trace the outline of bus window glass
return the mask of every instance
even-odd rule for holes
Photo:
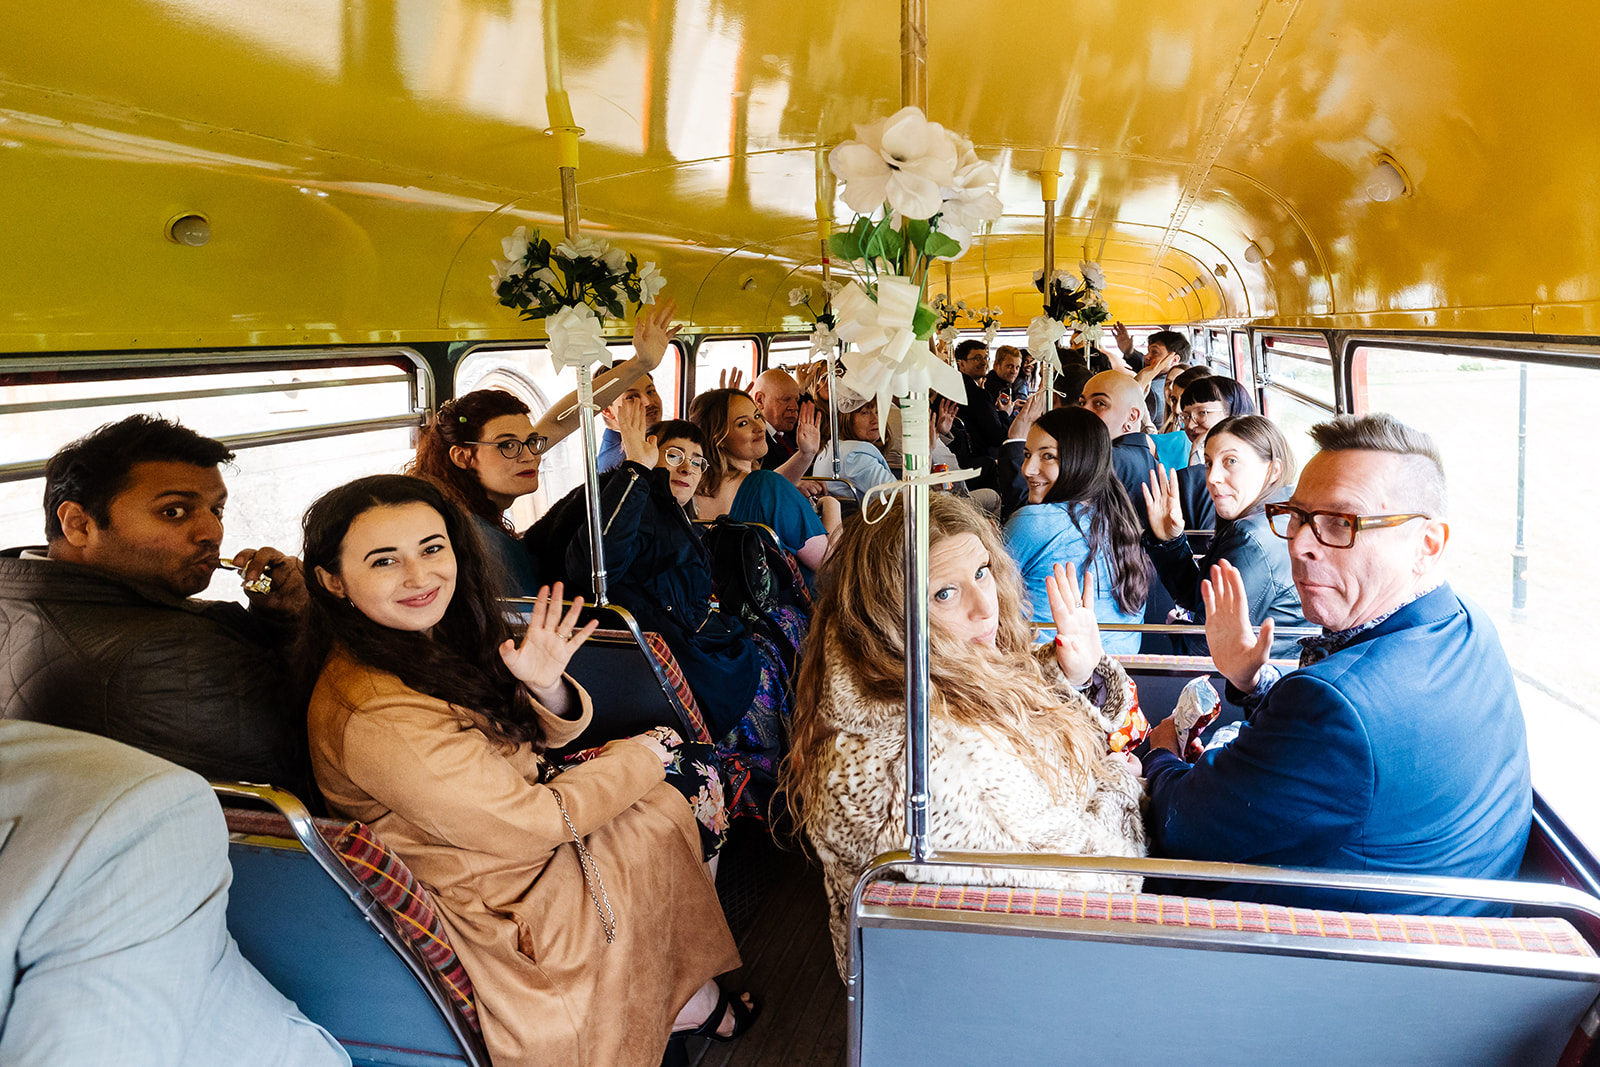
[[[1308,401],[1325,405],[1332,410],[1336,403],[1333,368],[1326,346],[1318,340],[1276,337],[1267,337],[1264,346],[1264,369],[1268,382],[1299,394]]]
[[[1309,403],[1294,394],[1269,386],[1263,391],[1264,409],[1262,413],[1272,420],[1286,436],[1298,466],[1302,466],[1317,449],[1309,435],[1310,428],[1333,417],[1335,413],[1332,409]]]
[[[1248,334],[1243,331],[1233,331],[1232,336],[1232,376],[1244,383],[1254,392],[1254,376],[1250,358]]]
[[[784,369],[792,373],[813,361],[810,335],[775,338],[769,342],[766,367]]]
[[[735,371],[741,375],[743,388],[750,388],[757,371],[757,342],[752,338],[707,338],[702,340],[696,352],[694,384],[696,395],[718,388],[725,375],[731,376]]]
[[[1450,500],[1449,581],[1488,612],[1497,627],[1517,677],[1528,730],[1535,786],[1592,850],[1600,846],[1600,796],[1589,755],[1600,746],[1600,662],[1590,645],[1594,590],[1600,587],[1600,556],[1588,550],[1587,535],[1600,520],[1600,499],[1572,476],[1584,469],[1579,435],[1572,434],[1582,398],[1595,388],[1595,372],[1572,367],[1522,363],[1470,353],[1450,354],[1358,348],[1353,365],[1357,411],[1386,411],[1431,435],[1444,453]],[[1526,463],[1519,463],[1519,423],[1526,428]],[[1518,552],[1526,553],[1525,581],[1515,580]]]
[[[197,374],[163,370],[130,377],[67,378],[24,371],[9,375],[0,386],[0,435],[7,443],[7,463],[0,470],[0,537],[6,546],[41,544],[43,537],[43,462],[63,445],[101,426],[140,412],[170,418],[202,434],[230,442],[237,454],[233,468],[223,470],[230,490],[225,553],[269,543],[287,552],[298,552],[300,518],[308,504],[324,490],[368,473],[396,471],[411,456],[417,382],[414,365],[406,361],[318,366],[302,361]],[[272,442],[270,435],[312,435],[313,439]]]
[[[503,389],[528,403],[534,421],[538,421],[555,401],[577,390],[576,370],[569,367],[556,371],[544,346],[509,348],[484,347],[473,350],[462,359],[456,371],[455,396],[481,389]],[[513,525],[519,530],[526,528],[553,504],[584,481],[584,455],[581,435],[575,432],[548,450],[541,463],[540,490],[517,500],[511,510]],[[651,375],[662,402],[662,418],[675,418],[680,416],[684,351],[675,341]],[[629,341],[608,345],[613,354],[613,366],[633,357],[634,349]],[[605,430],[603,420],[596,419],[597,448]]]
[[[1222,330],[1214,330],[1210,332],[1209,345],[1209,363],[1214,372],[1222,376],[1235,377],[1235,372],[1230,351],[1227,341],[1227,332]]]

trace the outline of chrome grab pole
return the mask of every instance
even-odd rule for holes
[[[579,159],[578,138],[584,132],[576,124],[561,77],[559,42],[559,0],[546,0],[544,12],[544,55],[546,68],[547,100],[550,127],[547,133],[555,139],[561,189],[564,235],[572,243],[579,235],[580,213],[576,180]],[[597,604],[608,604],[597,469],[598,453],[594,424],[594,405],[592,368],[585,364],[577,367],[580,429],[583,441],[585,462],[585,488],[590,540],[593,591]]]
[[[904,488],[906,668],[907,742],[907,824],[910,853],[917,859],[929,853],[929,723],[930,705],[928,593],[929,511],[929,486],[924,478],[930,466],[929,408],[927,391],[917,389],[899,400],[905,465],[903,477],[909,484]]]

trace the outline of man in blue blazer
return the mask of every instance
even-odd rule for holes
[[[1319,447],[1288,502],[1268,507],[1274,532],[1289,539],[1294,577],[1307,619],[1324,627],[1324,636],[1302,640],[1301,668],[1280,678],[1266,663],[1273,635],[1270,621],[1253,634],[1246,614],[1247,598],[1237,572],[1224,562],[1203,585],[1209,643],[1216,665],[1245,704],[1248,718],[1234,741],[1186,764],[1170,720],[1155,728],[1144,764],[1150,798],[1146,818],[1153,855],[1385,873],[1512,879],[1518,870],[1531,822],[1531,783],[1524,722],[1509,665],[1490,620],[1444,582],[1442,557],[1449,534],[1442,463],[1431,439],[1387,415],[1338,418],[1311,431]],[[1495,914],[1505,909],[1480,902],[1281,887],[1210,884],[1211,895],[1323,908],[1443,914]]]

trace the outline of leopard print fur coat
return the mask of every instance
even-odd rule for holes
[[[1049,784],[997,736],[934,717],[930,727],[930,842],[935,849],[1129,856],[1144,856],[1147,846],[1140,811],[1141,781],[1124,760],[1107,754],[1108,777],[1081,781],[1064,769],[1054,782]],[[810,842],[824,867],[834,949],[841,976],[847,971],[846,912],[856,880],[878,854],[908,847],[905,813],[904,703],[872,700],[860,692],[846,655],[829,634],[823,648],[827,665],[820,707],[813,710],[838,728],[829,749],[820,755],[814,774],[822,785],[811,802],[821,806],[811,821]],[[918,882],[974,883],[1081,891],[1136,892],[1141,880],[1133,876],[961,868],[912,868],[908,874]],[[1070,702],[1110,730],[1136,698],[1122,666],[1108,656],[1095,671],[1105,703],[1094,708],[1061,674],[1050,645],[1037,653],[1054,699]]]

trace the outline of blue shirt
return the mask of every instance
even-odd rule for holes
[[[841,449],[840,478],[850,486],[858,503],[862,502],[867,491],[877,485],[896,481],[895,477],[882,453],[872,443],[847,439]],[[819,453],[812,469],[812,476],[825,479],[833,479],[833,442],[829,442]]]
[[[597,473],[604,473],[619,466],[625,458],[625,452],[621,436],[618,431],[606,428],[600,437],[597,455]]]
[[[756,470],[745,476],[735,496],[728,514],[730,519],[740,522],[756,522],[770,527],[776,534],[782,547],[798,558],[800,549],[813,537],[825,535],[826,531],[809,500],[783,476],[771,471]],[[810,569],[801,564],[803,574],[809,583],[812,577]]]
[[[1072,564],[1081,579],[1089,548],[1086,532],[1092,521],[1092,508],[1082,503],[1060,502],[1023,506],[1007,521],[1003,533],[1006,546],[1018,566],[1029,602],[1030,619],[1047,624],[1052,623],[1045,583],[1055,564]],[[1143,605],[1133,612],[1124,612],[1115,599],[1109,548],[1103,548],[1096,556],[1092,569],[1095,587],[1094,607],[1097,620],[1103,623],[1143,623]],[[1136,632],[1102,632],[1102,646],[1108,654],[1137,654],[1142,636]]]

